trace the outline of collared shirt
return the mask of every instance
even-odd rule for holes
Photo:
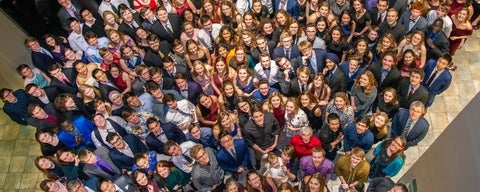
[[[316,173],[320,173],[325,179],[330,177],[333,174],[334,170],[334,164],[330,160],[325,158],[321,164],[317,167],[313,164],[312,156],[304,156],[306,157],[301,158],[299,168],[303,176],[308,176],[312,175]]]
[[[87,50],[88,46],[89,46],[85,39],[84,38],[83,34],[80,32],[80,34],[78,34],[72,31],[69,35],[68,37],[68,41],[72,49],[76,51],[80,50],[84,51]],[[83,24],[81,24],[81,28],[83,28]],[[81,31],[83,30],[79,30]]]
[[[190,156],[190,149],[197,144],[198,143],[196,143],[192,141],[186,141],[182,143],[181,142],[180,146],[182,153],[181,155],[177,156],[172,156],[172,158],[171,160],[174,165],[183,171],[183,172],[188,173],[192,172],[192,167],[186,165],[191,163],[187,161],[183,155],[185,155],[192,159],[195,159]]]
[[[219,166],[215,156],[213,152],[210,148],[206,148],[205,151],[207,154],[210,160],[208,164],[206,165],[201,165],[197,161],[193,167],[192,174],[192,181],[194,186],[198,189],[202,189],[202,191],[211,191],[216,188],[213,187],[213,186],[221,184],[223,181],[224,176],[224,172]]]
[[[104,143],[108,146],[106,147],[112,148],[113,146],[109,143],[106,140],[106,136],[107,138],[108,133],[112,132],[113,133],[117,133],[116,131],[108,120],[106,120],[106,129],[101,129],[97,128],[103,142]],[[96,147],[102,146],[103,145],[102,142],[98,140],[100,138],[97,138],[94,131],[92,131],[91,136],[92,140]]]
[[[130,157],[134,157],[134,155],[131,149],[128,144],[124,141],[123,141],[125,145],[125,148],[123,149],[119,149],[117,148],[118,151]]]
[[[168,122],[170,122],[178,126],[180,126],[186,123],[189,123],[192,119],[192,113],[197,120],[195,112],[194,114],[195,107],[192,103],[185,99],[181,100],[177,101],[177,109],[175,109],[169,108],[165,119]]]
[[[87,57],[90,62],[98,63],[102,63],[103,59],[100,55],[99,53],[99,49],[102,48],[107,47],[109,43],[109,39],[105,37],[100,37],[102,38],[98,38],[98,44],[97,46],[93,46],[89,45],[86,50],[85,53]]]

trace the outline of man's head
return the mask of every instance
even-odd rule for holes
[[[230,133],[228,131],[224,130],[225,131],[220,132],[218,136],[218,138],[222,147],[227,148],[225,149],[230,150],[234,148],[234,140]]]
[[[67,184],[67,190],[70,192],[88,192],[87,188],[84,185],[80,179],[72,179],[74,180],[70,180]]]
[[[388,25],[393,26],[395,26],[397,22],[398,18],[398,12],[397,10],[393,8],[389,8],[387,11],[386,19],[388,24]]]
[[[292,46],[293,40],[292,35],[288,32],[283,32],[280,36],[281,45],[282,45],[284,49],[290,49]]]
[[[261,108],[257,107],[254,107],[252,110],[252,118],[254,122],[257,126],[262,127],[264,126],[264,113]]]
[[[50,65],[48,69],[49,74],[53,77],[54,77],[59,80],[63,78],[64,74],[61,67],[57,65]]]
[[[265,53],[261,53],[260,56],[260,64],[263,66],[261,67],[268,68],[269,68],[271,63],[271,59],[269,53],[267,52],[263,52]]]
[[[48,117],[48,115],[45,111],[39,104],[35,103],[32,103],[28,105],[27,110],[28,115],[33,118],[38,119],[44,119]]]
[[[269,92],[270,88],[270,86],[268,80],[263,78],[264,79],[260,79],[258,83],[259,89],[260,94],[264,96],[267,96]]]
[[[129,105],[129,106],[136,107],[141,107],[142,103],[141,102],[138,98],[135,93],[131,92],[128,92],[123,95],[124,104],[125,103]]]
[[[24,44],[25,46],[33,51],[40,51],[41,47],[38,41],[35,37],[28,37],[24,40]]]
[[[158,8],[157,6],[156,13],[157,19],[161,22],[166,23],[168,20],[168,12],[164,6],[159,6]]]
[[[451,63],[452,59],[451,55],[449,53],[445,53],[441,55],[438,59],[436,64],[437,70],[441,71],[447,68],[447,66]]]
[[[314,23],[310,23],[306,25],[306,32],[305,30],[307,38],[309,41],[313,41],[316,37],[316,27]]]
[[[431,26],[432,30],[432,33],[435,34],[439,32],[443,29],[444,22],[443,19],[437,18],[433,23]]]
[[[389,70],[396,66],[397,58],[396,54],[393,52],[384,52],[382,55],[381,60],[382,64],[382,68],[388,70]]]
[[[329,115],[327,117],[327,124],[329,129],[335,132],[337,132],[340,127],[340,118],[338,114],[336,113],[329,113]]]
[[[365,133],[368,129],[370,125],[370,118],[369,118],[365,116],[359,118],[357,118],[356,123],[356,130],[357,134],[361,134]]]
[[[95,35],[95,33],[91,31],[87,31],[84,36],[86,41],[90,46],[97,47],[98,45],[98,37],[96,33]]]
[[[155,135],[158,135],[162,133],[160,132],[162,132],[160,123],[155,117],[151,117],[147,119],[146,124],[147,127],[150,131],[152,133]]]
[[[71,0],[58,0],[58,3],[63,7],[67,9],[68,9],[72,7],[72,3]]]
[[[14,94],[13,90],[8,88],[3,88],[1,89],[0,90],[0,99],[4,100],[3,101],[3,102],[8,103],[15,103],[17,100],[16,96]]]
[[[423,4],[423,2],[417,1],[415,1],[411,6],[410,10],[411,12],[411,19],[415,19],[415,20],[419,18],[423,12],[424,12],[425,8]]]
[[[208,153],[201,144],[198,144],[194,146],[190,149],[190,156],[194,158],[199,164],[203,165],[207,165],[209,162],[209,157]]]
[[[172,140],[168,140],[164,145],[164,152],[172,156],[181,156],[183,153],[181,148],[179,144]]]
[[[411,86],[416,87],[420,85],[424,78],[425,74],[423,70],[418,68],[412,68],[410,72],[410,82]]]
[[[313,147],[312,150],[312,160],[315,165],[319,165],[320,164],[324,161],[325,157],[325,153],[326,153],[324,149],[321,147],[320,147],[316,146],[318,147]]]
[[[177,72],[174,77],[175,82],[177,86],[181,89],[186,89],[188,84],[187,78],[186,74],[179,72]]]
[[[399,183],[395,184],[388,192],[407,192],[409,191],[405,184]]]
[[[150,80],[151,81],[147,81],[146,85],[145,83],[145,88],[147,92],[148,93],[154,97],[156,99],[163,99],[163,93],[159,86],[160,85],[155,82]]]
[[[163,103],[167,105],[169,108],[173,109],[177,109],[178,105],[177,107],[177,102],[175,97],[172,93],[168,93],[164,95],[163,99]]]
[[[67,22],[70,29],[76,33],[77,33],[81,32],[81,28],[80,23],[77,19],[73,18],[69,18],[68,20],[67,18]]]
[[[363,160],[365,156],[365,151],[362,149],[358,147],[353,147],[355,148],[352,148],[350,156],[350,162],[352,167],[356,167],[362,160],[363,162]]]
[[[116,133],[110,132],[107,134],[106,141],[109,143],[115,148],[118,149],[124,149],[126,146],[125,142],[121,136]]]
[[[378,13],[385,13],[383,12],[387,10],[389,1],[387,0],[378,0],[377,2],[377,6],[376,4],[378,11]]]
[[[162,69],[161,69],[158,67],[153,67],[149,69],[150,79],[154,81],[154,82],[158,84],[162,83],[163,79],[163,76]]]
[[[45,93],[43,89],[36,84],[32,83],[30,83],[25,86],[25,90],[27,94],[32,96],[34,97],[38,97],[45,96]]]
[[[409,107],[409,115],[412,120],[417,120],[424,115],[425,111],[425,109],[424,104],[420,101],[415,101],[411,103]]]
[[[97,161],[96,155],[92,152],[87,149],[82,149],[78,154],[78,159],[82,162],[86,164],[95,164]]]
[[[138,78],[142,79],[142,80],[146,81],[150,80],[150,76],[148,66],[147,66],[143,64],[139,65],[138,64],[135,68],[135,73],[137,74]]]
[[[129,107],[122,111],[122,118],[128,122],[135,124],[140,124],[141,122],[141,121],[136,112],[133,108]]]
[[[310,57],[311,57],[313,52],[312,45],[309,41],[305,40],[305,41],[300,42],[299,46],[298,46],[300,51],[301,51],[303,56]]]
[[[260,51],[264,51],[266,50],[268,45],[268,41],[264,35],[257,35],[256,39],[257,47]]]
[[[153,34],[149,34],[146,39],[150,49],[154,51],[158,51],[160,46],[160,41],[157,35]]]
[[[335,69],[339,62],[340,61],[337,55],[333,53],[326,53],[325,56],[325,60],[326,66],[328,69],[330,71]]]

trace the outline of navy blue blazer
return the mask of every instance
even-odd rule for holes
[[[49,74],[48,68],[52,65],[56,64],[56,62],[53,58],[46,54],[40,52],[32,51],[31,54],[31,59],[34,66],[42,71],[46,74]]]
[[[429,127],[429,124],[427,120],[422,116],[417,121],[406,136],[407,146],[408,147],[417,145],[426,135],[428,131]],[[400,136],[403,132],[405,128],[407,122],[409,118],[409,109],[402,109],[394,116],[392,120],[391,133],[391,137],[393,137]]]
[[[282,57],[286,57],[283,46],[279,46],[273,50],[272,59],[274,60],[279,57],[284,56]],[[290,51],[290,59],[288,60],[291,60],[300,56],[300,52],[297,45],[293,44],[292,45]]]
[[[234,147],[237,158],[235,158],[223,147],[222,147],[217,151],[216,156],[219,166],[223,169],[230,172],[235,173],[236,173],[239,167],[241,166],[244,168],[249,168],[250,166],[250,155],[249,153],[247,144],[244,139],[234,139]]]
[[[133,165],[134,161],[133,157],[130,157],[121,152],[115,148],[112,148],[109,155],[111,159],[115,164],[118,168],[123,169],[131,170]],[[146,153],[148,150],[147,146],[135,135],[131,134],[127,134],[126,136],[123,136],[123,140],[127,143],[129,147],[132,151],[134,155],[138,153]]]
[[[345,61],[339,66],[342,71],[343,71],[347,78],[347,91],[351,91],[351,89],[354,84],[356,79],[363,71],[364,70],[362,66],[359,66],[359,67],[356,72],[352,74],[353,75],[349,77],[349,65],[348,61]]]
[[[167,139],[169,140],[173,140],[177,143],[182,143],[186,141],[185,135],[178,127],[178,126],[172,123],[168,122],[169,123],[165,123],[161,124],[161,127],[166,135]],[[164,151],[163,147],[164,143],[161,142],[154,134],[150,132],[147,136],[145,140],[147,145],[150,149],[151,150],[155,151],[160,154],[166,154]]]
[[[293,0],[287,0],[287,4],[286,11],[295,18],[296,20],[299,15],[299,7],[297,1]],[[274,9],[276,13],[279,10],[280,2],[282,0],[274,0]]]
[[[332,99],[337,92],[346,92],[347,90],[347,78],[346,76],[340,68],[340,67],[337,66],[335,71],[331,77],[330,79],[329,76],[330,70],[325,77],[325,81],[327,84],[331,89],[330,99]]]
[[[197,99],[200,94],[203,93],[203,90],[201,86],[197,83],[193,81],[188,81],[188,96],[186,99],[195,105],[197,104]],[[181,91],[179,87],[175,84],[173,87],[173,89],[177,91],[181,94]]]
[[[326,52],[324,49],[314,48],[312,54],[315,54],[315,56],[317,71],[315,72],[311,64],[311,63],[307,65],[310,70],[311,74],[311,77],[313,77],[316,73],[321,72],[322,72],[325,66],[325,60],[324,56]],[[303,65],[302,56],[304,54],[301,54],[301,55],[297,57],[298,66],[294,68],[296,69],[301,66],[305,66]]]
[[[429,87],[426,85],[436,66],[437,62],[437,60],[430,59],[425,66],[424,70],[425,72],[425,77],[422,83],[428,90],[430,95],[436,95],[440,94],[446,90],[450,85],[452,80],[452,76],[449,70],[445,69],[442,73],[438,74],[437,75],[436,79],[434,79]]]

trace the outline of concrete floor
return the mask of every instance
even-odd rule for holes
[[[458,68],[453,74],[453,82],[449,89],[441,95],[436,97],[435,103],[429,109],[426,117],[429,122],[431,127],[428,134],[424,140],[420,142],[417,146],[409,148],[406,152],[407,157],[405,165],[399,174],[393,178],[396,182],[403,175],[443,131],[447,126],[476,94],[480,88],[480,32],[476,31],[463,48],[459,50],[455,56],[454,61]],[[34,138],[35,128],[28,126],[21,126],[13,122],[2,112],[0,114],[0,191],[40,191],[39,184],[44,178],[42,174],[38,171],[33,163],[35,158],[41,154],[39,145]],[[329,191],[338,191],[339,179],[328,182]],[[13,78],[18,78],[15,73]]]

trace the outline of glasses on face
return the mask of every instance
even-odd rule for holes
[[[292,39],[285,39],[281,41],[284,43],[288,43],[292,41]]]

